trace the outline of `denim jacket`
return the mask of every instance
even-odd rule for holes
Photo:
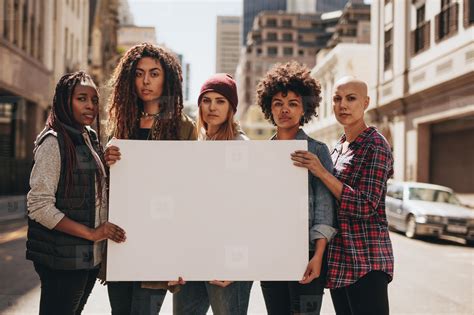
[[[335,224],[335,206],[334,197],[328,189],[319,178],[315,177],[312,173],[308,171],[308,185],[309,215],[309,248],[311,252],[315,250],[315,239],[326,238],[329,243],[336,233]],[[327,170],[333,173],[333,165],[330,153],[328,147],[323,143],[311,138],[301,129],[297,133],[295,140],[308,140],[308,151],[316,155]],[[276,139],[275,135],[272,140]]]

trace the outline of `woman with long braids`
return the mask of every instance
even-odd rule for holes
[[[110,117],[109,126],[111,136],[120,139],[151,140],[197,140],[196,128],[194,122],[183,113],[182,80],[181,67],[177,58],[166,49],[145,43],[130,48],[121,59],[115,70],[112,80],[113,91],[110,99],[109,110]],[[157,314],[161,308],[167,289],[171,289],[166,282],[108,282],[109,297],[112,309],[112,314]],[[110,145],[106,147],[105,160],[109,166],[120,160],[120,152],[118,147]],[[185,283],[181,280],[173,283]]]
[[[249,140],[234,119],[234,115],[237,109],[238,101],[236,83],[229,74],[219,73],[210,77],[202,86],[198,99],[199,113],[198,126],[199,140]],[[187,282],[178,292],[173,295],[173,313],[177,315],[196,314],[206,314],[210,306],[214,314],[230,314],[234,315],[247,314],[252,281],[223,281],[215,280],[210,282],[202,281]]]
[[[98,116],[98,96],[97,89],[90,76],[82,71],[64,75],[57,84],[52,107],[45,129],[39,134],[35,142],[34,161],[30,179],[30,190],[27,197],[28,217],[27,259],[32,260],[41,282],[40,314],[81,314],[93,287],[101,264],[104,240],[110,239],[116,242],[125,242],[125,232],[117,226],[106,221],[107,214],[106,173],[99,138],[93,129],[89,127]]]

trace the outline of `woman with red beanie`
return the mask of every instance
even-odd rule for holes
[[[228,74],[220,73],[212,76],[202,86],[198,100],[199,112],[198,127],[199,140],[249,140],[233,117],[237,108],[238,100],[235,80]],[[234,315],[247,314],[250,293],[252,281],[221,281],[215,280],[209,282],[199,281],[187,282],[178,292],[173,294],[173,314],[206,314],[210,305],[214,314],[230,314]]]
[[[238,123],[234,121],[234,115],[237,109],[238,99],[237,95],[236,84],[231,75],[223,73],[219,73],[212,76],[205,82],[201,88],[198,100],[199,112],[198,125],[197,127],[199,140],[249,140],[240,127]]]

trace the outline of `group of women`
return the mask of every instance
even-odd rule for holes
[[[392,175],[392,157],[390,147],[376,128],[367,126],[364,120],[364,112],[369,103],[366,84],[350,76],[336,82],[333,95],[333,106],[336,119],[344,127],[344,134],[331,154],[325,144],[309,137],[301,127],[317,115],[321,91],[319,83],[311,77],[309,69],[295,62],[275,65],[261,80],[257,88],[257,102],[265,116],[278,129],[271,140],[308,140],[308,151],[297,151],[287,157],[294,166],[308,169],[309,223],[309,261],[300,281],[261,281],[261,287],[268,314],[319,314],[325,287],[330,289],[336,314],[389,314],[387,287],[393,276],[393,254],[388,232],[384,203],[387,179]],[[106,262],[105,241],[126,242],[126,231],[107,220],[108,168],[121,159],[120,149],[112,144],[103,148],[100,142],[100,123],[95,132],[90,126],[95,120],[99,121],[98,89],[89,75],[81,71],[64,75],[57,84],[50,114],[45,127],[36,140],[28,197],[28,221],[27,259],[32,260],[41,282],[40,314],[81,314],[97,278],[105,280],[103,273]],[[180,65],[176,57],[166,49],[145,43],[133,47],[126,52],[116,68],[111,81],[113,91],[109,101],[109,138],[144,140],[249,140],[234,118],[238,104],[236,84],[229,74],[215,74],[202,85],[198,100],[199,112],[196,123],[183,113],[182,76]],[[247,314],[252,282],[215,280],[208,282],[186,282],[182,278],[168,282],[106,282],[113,314],[158,314],[167,290],[173,292],[173,314],[205,314],[210,307],[215,314]]]

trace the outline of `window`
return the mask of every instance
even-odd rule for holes
[[[284,41],[292,41],[293,39],[292,33],[284,33],[282,37]]]
[[[389,30],[385,31],[384,44],[384,70],[388,70],[388,68],[392,66],[393,43],[392,34],[393,30],[391,27]]]
[[[15,0],[13,4],[14,13],[13,30],[14,37],[13,38],[13,44],[20,46],[19,40],[20,34],[20,25],[21,20],[19,6],[19,1],[17,0]]]
[[[449,36],[450,36],[457,32],[458,26],[458,8],[459,4],[456,2],[451,4],[451,0],[441,0],[441,10],[439,14],[435,16],[435,38],[436,42],[438,42]]]
[[[465,28],[469,27],[470,25],[474,24],[474,0],[464,0],[464,16],[463,23]]]
[[[268,47],[267,50],[267,55],[270,56],[276,56],[278,54],[278,50],[277,47]]]
[[[304,56],[304,50],[299,50],[298,53],[299,56]]]
[[[277,26],[277,22],[276,19],[267,19],[266,24],[266,26],[271,27],[275,27]]]
[[[425,6],[424,3],[421,7],[416,10],[416,22],[417,26],[419,26],[424,23],[425,19]]]
[[[292,25],[292,20],[288,19],[284,19],[282,22],[282,26],[285,27],[291,27]]]
[[[412,56],[430,47],[430,21],[425,21],[425,5],[423,5],[417,9],[416,14],[416,28],[411,34],[411,38]]]
[[[262,49],[261,48],[257,48],[257,52],[256,50],[258,56],[262,54]]]
[[[24,50],[26,51],[28,43],[28,30],[29,30],[28,26],[28,22],[29,18],[28,13],[27,3],[23,3],[22,8],[22,16],[23,14],[22,21],[22,27],[21,25],[22,33],[22,43],[19,43],[19,47]]]
[[[277,33],[268,33],[267,36],[267,40],[270,41],[276,41],[277,39]]]
[[[393,185],[389,185],[387,189],[387,196],[397,199],[403,200],[403,187],[401,186]]]
[[[283,55],[286,56],[292,56],[293,54],[293,47],[284,47],[283,50]]]

